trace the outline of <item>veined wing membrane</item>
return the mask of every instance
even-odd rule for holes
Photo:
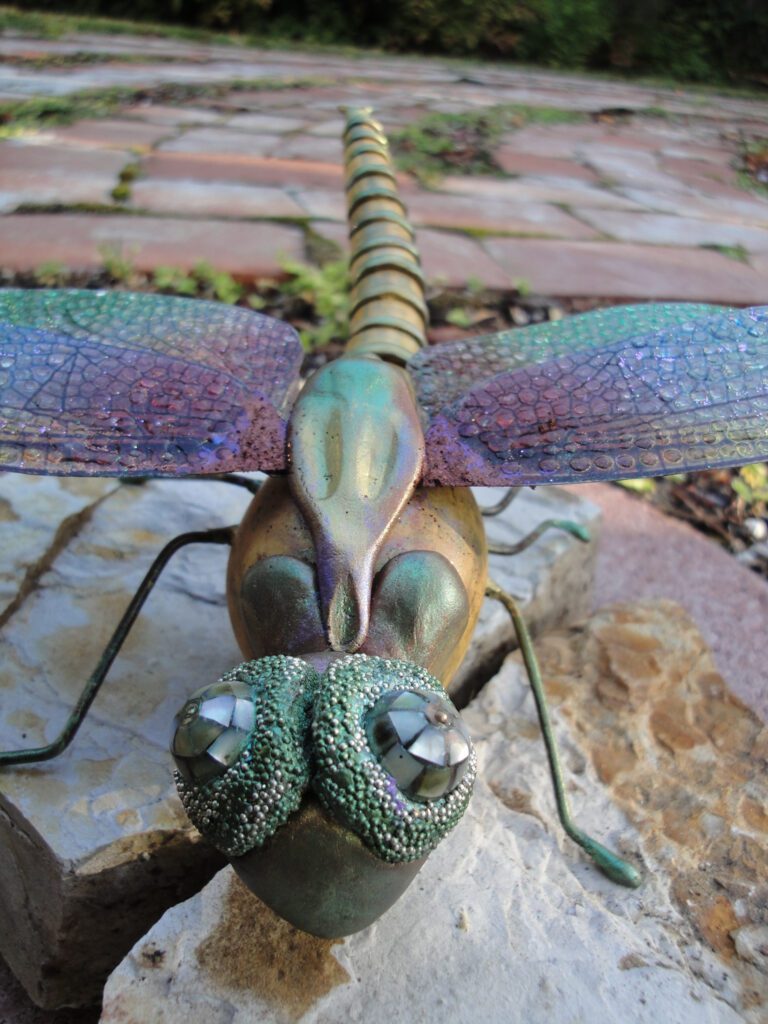
[[[715,314],[597,348],[589,348],[484,380],[433,418],[427,433],[427,483],[455,485],[530,485],[616,479],[748,463],[768,458],[768,307]]]
[[[61,475],[180,475],[256,469],[277,470],[285,468],[285,433],[288,414],[296,390],[302,353],[298,338],[290,326],[244,309],[219,304],[154,295],[79,291],[24,291],[0,290],[0,469]]]
[[[431,418],[471,390],[478,382],[530,365],[552,360],[579,350],[601,348],[623,338],[646,336],[655,331],[687,323],[728,310],[713,305],[683,303],[661,303],[605,308],[555,321],[433,346],[422,350],[408,364],[415,381],[419,402]]]

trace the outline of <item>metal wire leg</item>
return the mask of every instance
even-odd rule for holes
[[[498,515],[506,509],[518,495],[521,489],[516,487],[513,487],[508,489],[503,497],[494,505],[479,508],[483,517],[490,517]]]
[[[503,604],[512,619],[533,693],[549,763],[558,815],[565,832],[588,853],[599,869],[615,882],[633,888],[641,884],[642,878],[635,867],[608,849],[576,826],[572,818],[563,780],[562,771],[552,728],[540,671],[530,635],[516,602],[494,582],[489,579],[486,594]]]
[[[569,520],[560,520],[550,519],[544,521],[525,537],[515,544],[508,544],[488,542],[488,551],[493,554],[512,555],[518,554],[533,544],[546,531],[550,529],[558,529],[566,532],[583,542],[588,542],[591,538],[588,528]]]
[[[164,547],[153,563],[136,592],[100,658],[95,670],[89,678],[75,706],[59,736],[51,743],[42,747],[0,752],[0,767],[44,761],[55,757],[66,749],[75,736],[142,607],[166,565],[174,554],[184,546],[195,543],[232,544],[233,527],[186,533],[177,537]]]

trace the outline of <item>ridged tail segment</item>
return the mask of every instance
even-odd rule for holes
[[[407,211],[399,196],[386,138],[379,123],[373,119],[371,108],[347,109],[344,138],[352,287],[348,352],[373,354],[401,363],[407,362],[426,342],[428,315],[418,252],[414,244],[414,233],[407,219]]]

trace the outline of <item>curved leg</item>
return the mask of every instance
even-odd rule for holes
[[[640,885],[642,878],[635,867],[615,854],[577,827],[573,821],[563,780],[562,771],[551,725],[546,697],[537,660],[530,635],[517,605],[513,599],[495,583],[489,580],[486,594],[502,603],[512,618],[533,693],[548,758],[559,819],[565,831],[571,839],[584,849],[602,872],[617,883],[634,888]]]
[[[551,519],[544,521],[519,542],[510,545],[501,543],[488,542],[488,552],[494,554],[513,555],[518,554],[534,543],[547,529],[558,529],[566,532],[583,542],[588,542],[591,538],[588,528],[569,520],[555,520]]]
[[[126,637],[146,600],[170,558],[182,547],[195,543],[232,544],[233,528],[228,527],[182,534],[167,544],[156,558],[143,580],[120,621],[59,736],[51,743],[42,747],[0,752],[0,767],[49,760],[61,753],[72,741],[84,719]]]
[[[496,516],[505,510],[519,494],[521,489],[517,487],[510,487],[505,494],[495,505],[480,508],[482,516],[487,517]]]

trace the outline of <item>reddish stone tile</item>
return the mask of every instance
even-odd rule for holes
[[[659,190],[626,188],[622,189],[622,193],[649,210],[668,212],[676,215],[734,223],[768,225],[768,200],[743,190],[732,194],[734,190],[712,183],[710,194],[706,195]]]
[[[673,144],[665,144],[659,155],[663,158],[691,160],[725,168],[730,167],[735,156],[731,150],[681,141]]]
[[[552,176],[583,180],[593,182],[597,181],[597,177],[592,170],[574,161],[525,153],[521,153],[516,147],[503,146],[494,153],[494,160],[506,173],[520,175],[528,175],[533,177]]]
[[[436,227],[483,230],[501,233],[511,233],[579,239],[596,237],[596,232],[555,206],[530,203],[513,205],[506,201],[492,198],[476,199],[421,192],[408,197],[407,203],[410,216],[415,225],[425,225]]]
[[[472,279],[479,280],[485,287],[502,289],[514,287],[511,276],[494,261],[476,240],[456,233],[436,231],[425,228],[417,230],[416,243],[420,252],[423,269],[428,281],[441,281],[447,285],[463,287]]]
[[[343,145],[340,137],[335,138],[318,136],[302,135],[295,135],[284,139],[273,149],[272,154],[277,158],[343,164]]]
[[[583,146],[598,140],[603,135],[603,131],[599,126],[586,124],[566,124],[556,126],[530,125],[505,135],[502,139],[502,146],[524,153],[547,157],[570,159]]]
[[[307,111],[302,118],[296,118],[265,113],[238,113],[228,119],[227,128],[231,129],[274,134],[280,135],[299,131],[307,125]]]
[[[440,183],[441,192],[454,193],[472,197],[497,199],[511,204],[530,203],[545,203],[602,207],[631,210],[644,210],[645,206],[602,186],[596,187],[583,181],[564,178],[549,178],[545,180],[525,177],[510,179],[487,177],[469,177],[447,176]]]
[[[768,229],[707,219],[651,213],[628,213],[584,208],[575,212],[602,233],[623,241],[655,245],[682,246],[742,246],[752,252],[768,252]]]
[[[513,278],[526,280],[535,291],[547,295],[567,297],[606,297],[624,301],[634,299],[705,301],[728,304],[758,304],[766,301],[768,290],[765,277],[751,268],[718,253],[702,249],[654,247],[604,242],[560,242],[545,240],[499,238],[484,240],[483,247]]]
[[[78,150],[66,146],[9,141],[0,143],[0,188],[7,175],[43,175],[61,179],[66,176],[117,175],[126,162],[125,154],[106,150]]]
[[[187,270],[202,260],[241,279],[281,274],[277,261],[281,255],[304,259],[304,236],[300,229],[272,223],[248,223],[207,219],[197,220],[137,216],[69,214],[53,215],[32,214],[0,217],[0,265],[9,270],[31,270],[52,259],[72,269],[98,268],[104,264],[103,251],[118,251],[140,270],[151,270],[158,266],[169,265]]]
[[[192,128],[180,136],[159,146],[158,151],[167,153],[176,152],[221,156],[242,155],[252,157],[266,157],[271,155],[281,141],[281,135],[265,133],[252,134],[213,127]]]
[[[136,120],[101,119],[80,121],[69,125],[55,128],[50,133],[54,141],[80,146],[127,149],[149,148],[173,132],[169,127],[143,123]]]
[[[692,183],[702,181],[713,181],[727,186],[738,187],[738,178],[735,170],[731,167],[705,160],[668,157],[660,155],[658,161],[660,168],[688,183]]]
[[[210,124],[222,122],[225,115],[202,107],[180,107],[149,103],[141,103],[125,106],[120,111],[121,115],[149,123],[174,127],[182,125],[199,124]]]
[[[89,203],[112,204],[111,192],[117,182],[119,173],[126,162],[126,154],[117,151],[76,149],[63,146],[27,145],[8,142],[0,145],[0,191],[5,209],[12,209],[23,203]]]
[[[334,190],[311,190],[292,190],[292,195],[303,208],[308,216],[315,219],[346,222],[347,212],[346,200],[342,189]]]
[[[338,165],[318,162],[242,156],[227,154],[198,154],[155,152],[142,162],[143,172],[146,176],[159,179],[234,182],[246,184],[309,188],[327,188],[333,191],[343,190],[343,169]]]
[[[134,208],[159,213],[188,215],[221,216],[232,218],[302,218],[306,216],[305,211],[281,189],[238,184],[148,179],[139,179],[132,186],[130,204]]]

